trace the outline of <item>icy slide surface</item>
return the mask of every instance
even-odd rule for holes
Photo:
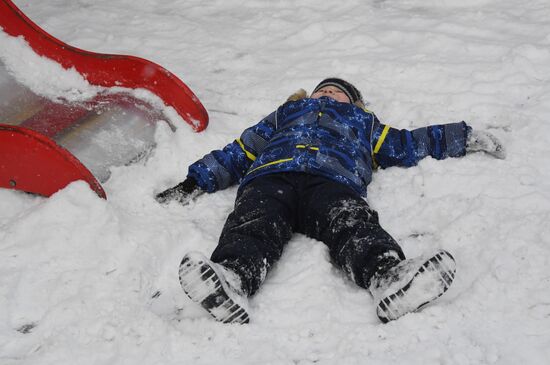
[[[51,100],[35,93],[15,79],[7,70],[4,64],[0,59],[0,124],[4,124],[31,129],[49,138],[70,152],[83,163],[98,180],[103,183],[109,178],[111,167],[121,166],[136,160],[151,150],[154,145],[154,133],[156,122],[162,118],[162,114],[146,103],[126,94],[109,94],[86,101]]]
[[[207,131],[197,134],[185,125],[174,133],[164,124],[159,124],[155,136],[157,147],[148,160],[114,169],[104,186],[110,199],[101,199],[80,182],[46,199],[0,189],[0,363],[12,365],[73,364],[133,364],[416,365],[547,365],[550,357],[550,127],[550,6],[547,0],[445,0],[253,1],[15,0],[29,16],[56,36],[78,47],[102,52],[135,54],[166,66],[195,89],[212,117]],[[184,179],[188,164],[239,136],[240,132],[273,110],[300,86],[310,91],[323,77],[336,75],[350,80],[361,90],[380,120],[399,128],[415,128],[429,123],[466,121],[476,128],[495,133],[507,147],[507,160],[496,160],[479,153],[445,161],[424,160],[414,169],[393,168],[376,172],[369,188],[369,203],[380,215],[381,224],[399,241],[408,257],[442,246],[457,259],[457,277],[448,293],[432,306],[384,326],[377,320],[371,295],[353,285],[331,265],[324,244],[296,235],[258,294],[251,301],[251,323],[246,326],[227,326],[214,322],[187,299],[178,283],[177,266],[187,250],[213,251],[225,219],[234,206],[235,188],[202,197],[187,207],[157,205],[153,194]]]
[[[155,122],[161,119],[184,120],[196,131],[202,131],[208,125],[208,114],[194,93],[177,77],[165,68],[146,59],[127,55],[91,52],[70,45],[53,36],[36,24],[10,0],[0,0],[0,14],[1,82],[3,100],[0,111],[0,187],[14,189],[49,196],[74,181],[83,180],[102,197],[107,196],[99,182],[105,182],[110,175],[110,167],[119,166],[135,161],[148,153],[154,144],[153,138]],[[135,95],[147,96],[151,103],[139,99]],[[47,69],[53,73],[43,72],[42,65],[48,63]],[[60,78],[73,80],[68,84],[59,81]],[[60,91],[53,97],[50,88]],[[71,77],[59,77],[63,73]],[[169,118],[176,112],[177,118]]]

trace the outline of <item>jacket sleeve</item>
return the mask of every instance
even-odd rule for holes
[[[240,181],[256,158],[263,150],[272,136],[276,126],[277,112],[275,111],[262,120],[257,124],[245,130],[240,137],[220,150],[215,150],[209,153],[199,160],[190,165],[187,176],[193,178],[201,189],[210,193],[226,188]]]
[[[459,157],[465,155],[466,151],[466,142],[468,131],[472,129],[465,122],[437,125],[433,125],[408,131],[404,129],[400,130],[381,123],[376,119],[372,137],[373,159],[380,167],[384,168],[392,166],[399,166],[408,167],[416,165],[423,158],[429,156],[439,160],[449,157]]]

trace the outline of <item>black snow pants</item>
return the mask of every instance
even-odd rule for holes
[[[234,210],[229,216],[225,224],[217,247],[212,254],[212,261],[221,264],[237,273],[242,279],[243,292],[248,295],[253,295],[259,288],[269,270],[280,257],[284,247],[291,238],[293,232],[301,233],[325,243],[328,247],[332,261],[344,271],[359,286],[367,288],[370,279],[385,258],[398,256],[397,261],[404,258],[404,254],[395,240],[379,225],[377,213],[369,208],[365,200],[356,192],[345,185],[320,176],[296,172],[288,172],[265,175],[256,178],[240,189],[237,196]]]

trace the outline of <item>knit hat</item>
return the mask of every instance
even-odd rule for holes
[[[327,86],[332,86],[336,87],[344,92],[350,100],[352,104],[354,104],[359,101],[362,104],[364,104],[360,91],[350,83],[342,79],[336,78],[327,78],[319,83],[315,88],[313,92],[314,93],[320,89]]]

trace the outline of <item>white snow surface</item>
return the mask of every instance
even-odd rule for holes
[[[546,0],[353,0],[345,1],[127,0],[14,0],[30,18],[54,36],[74,46],[96,52],[128,54],[146,58],[167,67],[191,87],[210,113],[210,126],[202,133],[195,133],[183,122],[174,134],[164,122],[156,130],[157,147],[148,160],[115,169],[105,186],[109,200],[100,199],[82,182],[77,181],[48,199],[0,189],[0,364],[549,364],[550,348],[550,136],[550,3]],[[222,147],[283,102],[289,94],[301,87],[311,90],[323,77],[341,76],[358,86],[381,121],[403,129],[465,120],[475,128],[492,132],[504,142],[509,156],[503,161],[478,153],[439,162],[429,158],[411,169],[393,168],[376,172],[367,201],[379,212],[382,225],[399,241],[409,258],[440,247],[451,252],[457,260],[457,278],[447,294],[424,310],[385,325],[378,322],[372,297],[332,266],[323,243],[296,234],[260,291],[250,300],[251,324],[227,325],[217,323],[185,296],[178,283],[178,264],[185,253],[196,249],[210,255],[234,200],[236,188],[202,196],[188,206],[156,204],[154,194],[184,179],[188,165],[212,149]],[[72,90],[80,84],[54,85],[72,77],[49,78],[51,90]]]

